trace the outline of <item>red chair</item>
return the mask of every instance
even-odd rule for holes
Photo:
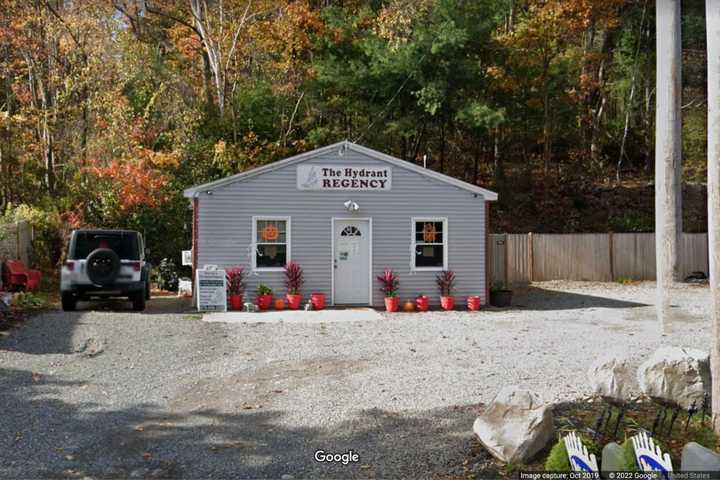
[[[33,291],[39,288],[42,275],[40,271],[28,269],[20,260],[6,260],[3,265],[3,282],[6,289]]]

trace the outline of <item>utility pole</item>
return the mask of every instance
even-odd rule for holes
[[[713,329],[711,351],[712,399],[712,419],[714,431],[720,433],[720,0],[706,0],[707,60],[708,103],[707,138],[707,151],[708,227],[708,242],[709,276]]]
[[[669,293],[674,283],[679,280],[679,249],[682,231],[682,181],[681,158],[681,77],[682,61],[681,38],[681,0],[656,0],[656,82],[657,86],[656,101],[655,180],[655,226],[656,248],[657,302],[658,319],[663,330],[667,330],[670,305]]]

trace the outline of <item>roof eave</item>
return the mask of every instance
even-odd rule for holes
[[[481,196],[487,201],[495,201],[499,198],[497,193],[468,183],[435,171],[424,168],[407,161],[399,159],[375,150],[345,140],[321,148],[299,154],[292,157],[244,172],[200,185],[184,190],[183,195],[187,198],[193,198],[204,192],[208,192],[243,179],[249,178],[290,165],[303,161],[308,158],[319,155],[345,145],[345,147],[379,160],[384,161],[417,173],[457,187]]]

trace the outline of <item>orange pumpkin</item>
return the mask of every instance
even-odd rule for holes
[[[275,309],[278,310],[284,310],[286,305],[285,302],[285,300],[281,298],[277,298],[274,303]]]
[[[279,231],[277,227],[272,224],[268,224],[270,225],[265,226],[261,232],[261,238],[265,241],[276,241],[279,236]]]
[[[404,304],[403,309],[404,311],[410,313],[408,312],[412,312],[415,310],[415,306],[413,302],[409,301],[408,301]]]
[[[437,231],[432,223],[425,223],[423,229],[423,241],[426,243],[433,243],[436,241]]]

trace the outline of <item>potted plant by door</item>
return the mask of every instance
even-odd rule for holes
[[[512,290],[507,288],[504,284],[499,283],[492,285],[490,295],[490,301],[491,305],[498,307],[508,307],[511,305],[512,295]]]
[[[440,290],[441,298],[441,305],[444,310],[453,310],[455,303],[455,299],[452,295],[453,289],[454,291],[455,275],[453,271],[442,271],[437,275],[436,280],[438,286]]]
[[[229,267],[225,269],[227,284],[227,292],[231,310],[241,310],[243,306],[243,294],[245,289],[244,274],[243,268],[238,266],[239,267]]]
[[[399,301],[397,294],[399,286],[399,277],[390,269],[386,269],[383,274],[377,277],[381,284],[380,290],[385,296],[385,303],[386,311],[390,312],[394,312],[398,311]]]
[[[313,310],[323,310],[325,306],[326,300],[325,294],[321,292],[313,292],[311,295],[311,304]]]
[[[430,301],[428,296],[426,295],[421,294],[416,297],[416,298],[415,302],[417,311],[422,312],[427,312],[429,308],[429,305]]]
[[[467,297],[467,309],[471,311],[476,311],[480,310],[481,304],[481,300],[480,296],[472,295]]]
[[[256,290],[256,295],[257,305],[259,310],[268,310],[272,303],[272,295],[273,293],[271,288],[263,284],[259,284]]]
[[[291,310],[297,310],[300,308],[302,297],[300,294],[300,289],[304,281],[302,268],[296,262],[290,262],[285,267],[285,282],[287,290],[287,294],[286,295],[288,308]]]

